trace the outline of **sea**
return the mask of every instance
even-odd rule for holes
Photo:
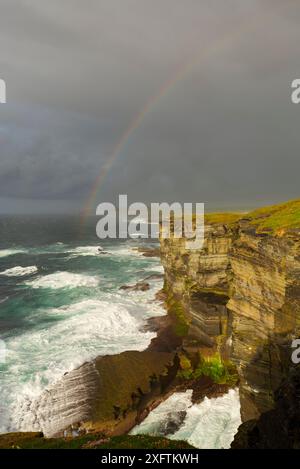
[[[157,247],[157,241],[141,239],[113,239],[99,240],[96,235],[96,219],[92,217],[86,219],[84,225],[78,216],[0,216],[0,433],[33,430],[29,404],[51,385],[58,381],[65,373],[98,356],[118,353],[128,350],[145,350],[155,334],[144,327],[149,318],[166,314],[161,304],[155,300],[155,293],[161,289],[163,282],[163,270],[159,257],[146,257],[137,249],[141,247]],[[176,393],[152,412],[142,424],[132,431],[137,433],[166,434],[164,423],[167,419],[176,420],[184,408],[185,416],[173,437],[186,440],[198,447],[221,448],[229,447],[240,422],[238,390],[231,390],[227,395],[214,399],[207,399],[198,405],[192,404],[190,392]],[[144,280],[149,283],[150,289],[146,291],[132,291],[119,288],[125,285],[132,285]]]

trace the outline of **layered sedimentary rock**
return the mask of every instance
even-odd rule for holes
[[[286,376],[291,365],[291,340],[299,334],[300,304],[300,246],[298,238],[280,237],[265,235],[261,235],[246,227],[241,227],[239,236],[232,248],[230,255],[230,262],[232,270],[232,278],[230,300],[227,305],[232,314],[232,346],[231,357],[237,363],[240,380],[240,389],[242,416],[244,420],[258,417],[260,413],[272,409],[274,402],[274,392],[279,386],[282,380]]]
[[[108,435],[125,433],[146,416],[149,410],[165,397],[173,382],[195,389],[203,377],[209,377],[211,381],[232,386],[236,381],[236,372],[231,368],[232,362],[236,365],[239,378],[242,420],[246,421],[267,414],[274,406],[276,391],[291,369],[291,341],[300,335],[300,200],[292,203],[257,211],[246,216],[226,214],[206,216],[205,239],[202,250],[187,250],[184,239],[161,239],[161,258],[165,273],[164,289],[160,296],[165,302],[168,312],[168,317],[156,319],[158,335],[145,352],[126,352],[112,357],[102,357],[69,373],[60,381],[43,393],[38,400],[29,403],[29,414],[33,420],[26,423],[28,428],[42,429],[47,436],[60,434],[65,428],[70,433],[75,430],[105,431]],[[300,406],[300,395],[297,388],[293,397]],[[246,433],[255,427],[257,423],[252,420],[251,427],[246,427]]]
[[[184,345],[213,351],[222,350],[225,355],[228,345],[228,338],[230,334],[230,319],[228,310],[226,306],[229,298],[229,280],[231,276],[231,271],[229,259],[229,254],[235,234],[230,227],[222,223],[206,224],[204,245],[202,250],[187,250],[184,239],[161,239],[161,258],[165,273],[165,282],[164,289],[167,295],[167,306],[170,314],[177,315],[178,322],[182,324],[182,331]]]
[[[91,363],[87,363],[75,370],[68,373],[59,381],[48,389],[37,399],[28,404],[28,415],[31,421],[27,420],[26,427],[41,430],[47,437],[59,435],[65,430],[69,436],[79,431],[104,431],[108,434],[121,434],[129,430],[138,420],[139,415],[162,392],[177,371],[176,360],[173,353],[150,351],[139,352],[131,351],[112,356],[100,357]]]
[[[161,249],[162,261],[165,271],[165,291],[169,300],[169,313],[177,304],[177,312],[182,325],[185,320],[183,346],[194,344],[203,353],[213,353],[217,350],[223,358],[229,357],[237,365],[240,383],[241,409],[243,420],[256,418],[262,413],[272,408],[274,404],[274,393],[291,366],[291,341],[300,334],[300,201],[294,202],[256,211],[246,216],[237,217],[225,215],[207,217],[204,248],[200,250],[190,251],[186,249],[184,240],[171,238],[161,240]],[[181,307],[178,313],[178,303]]]

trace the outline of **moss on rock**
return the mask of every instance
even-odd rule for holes
[[[193,366],[191,360],[187,356],[183,354],[180,355],[180,369],[177,375],[180,378],[187,380],[197,380],[205,376],[210,378],[214,384],[225,384],[233,387],[238,382],[238,376],[236,368],[233,363],[228,360],[222,360],[221,356],[217,353],[211,356],[207,356],[205,357],[199,353],[197,362]]]

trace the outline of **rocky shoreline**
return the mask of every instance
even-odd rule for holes
[[[48,388],[38,399],[31,403],[30,411],[33,416],[33,424],[38,424],[43,433],[47,437],[58,437],[89,433],[100,432],[108,437],[125,434],[129,432],[134,426],[142,422],[151,411],[173,393],[193,389],[193,402],[198,403],[206,397],[217,397],[228,391],[228,385],[217,384],[207,376],[196,379],[186,379],[177,376],[181,368],[179,349],[183,341],[175,332],[175,323],[171,316],[166,316],[150,318],[144,330],[156,331],[156,335],[146,350],[124,352],[114,355],[101,356],[65,374],[61,380]],[[158,295],[161,299],[163,294]]]
[[[268,446],[262,434],[268,431],[268,419],[278,422],[282,415],[275,407],[285,408],[288,398],[278,391],[283,381],[289,377],[295,367],[290,360],[292,340],[300,336],[300,200],[243,214],[210,214],[206,216],[204,248],[200,250],[186,250],[184,239],[173,238],[161,239],[161,259],[164,270],[164,286],[155,299],[162,301],[167,311],[167,316],[150,319],[144,329],[155,331],[156,336],[144,352],[131,351],[112,356],[100,357],[65,375],[61,381],[45,392],[31,410],[46,436],[58,436],[100,432],[108,438],[125,434],[146,418],[150,411],[174,392],[193,389],[193,402],[200,402],[205,397],[216,397],[239,385],[243,424],[232,447]],[[147,279],[135,285],[124,286],[132,291],[147,289]],[[292,394],[295,409],[300,402],[298,386]],[[294,417],[291,413],[284,424],[287,428]]]
[[[142,422],[153,409],[175,392],[185,391],[187,389],[193,389],[192,402],[197,404],[206,397],[217,397],[228,391],[228,385],[217,385],[211,378],[204,376],[199,379],[186,379],[177,376],[181,368],[180,358],[178,351],[182,344],[182,338],[176,334],[176,318],[168,315],[150,318],[144,327],[146,331],[156,332],[156,337],[152,339],[147,349],[143,351],[130,351],[112,355],[102,356],[84,364],[78,368],[66,373],[61,380],[45,390],[39,398],[29,404],[27,410],[32,414],[32,428],[38,427],[46,438],[73,438],[89,434],[101,434],[104,439],[126,434],[136,425]],[[154,301],[166,301],[166,294],[159,290]],[[6,439],[8,435],[0,435],[0,447],[2,439]],[[32,438],[40,438],[41,433],[35,433]]]

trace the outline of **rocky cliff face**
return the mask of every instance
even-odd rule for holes
[[[161,239],[161,258],[165,273],[165,284],[164,289],[167,295],[167,305],[170,313],[178,316],[177,320],[186,326],[182,330],[183,342],[185,346],[201,348],[202,352],[213,352],[222,350],[225,355],[229,345],[227,340],[230,335],[230,321],[229,312],[226,306],[229,299],[229,280],[231,276],[231,269],[229,259],[229,253],[231,249],[234,236],[233,231],[227,226],[223,224],[212,224],[206,226],[204,246],[202,250],[186,250],[184,239]]]
[[[231,445],[231,449],[300,449],[300,408],[299,404],[300,398],[300,370],[297,368],[290,371],[288,378],[284,381],[275,394],[275,401],[274,408],[264,413],[256,420],[248,420],[241,425]]]
[[[218,352],[223,359],[229,357],[237,366],[240,382],[241,410],[243,420],[256,418],[262,413],[272,408],[274,404],[274,393],[287,373],[291,365],[291,342],[300,332],[300,202],[296,201],[291,203],[260,210],[238,219],[231,215],[208,216],[206,221],[205,242],[202,251],[186,251],[184,240],[174,239],[161,240],[161,249],[162,261],[165,271],[165,291],[168,297],[169,311],[173,314],[174,302],[181,305],[181,323],[185,322],[183,346],[198,348],[202,353],[207,354]]]
[[[300,247],[299,240],[282,237],[263,236],[245,229],[241,229],[239,237],[234,244],[230,256],[230,261],[233,275],[232,279],[230,299],[227,305],[232,315],[232,346],[231,357],[237,363],[240,380],[240,393],[242,405],[242,416],[244,420],[257,417],[262,413],[272,408],[274,404],[274,392],[288,372],[290,366],[291,346],[292,339],[299,334],[300,302],[300,265],[299,261]]]

